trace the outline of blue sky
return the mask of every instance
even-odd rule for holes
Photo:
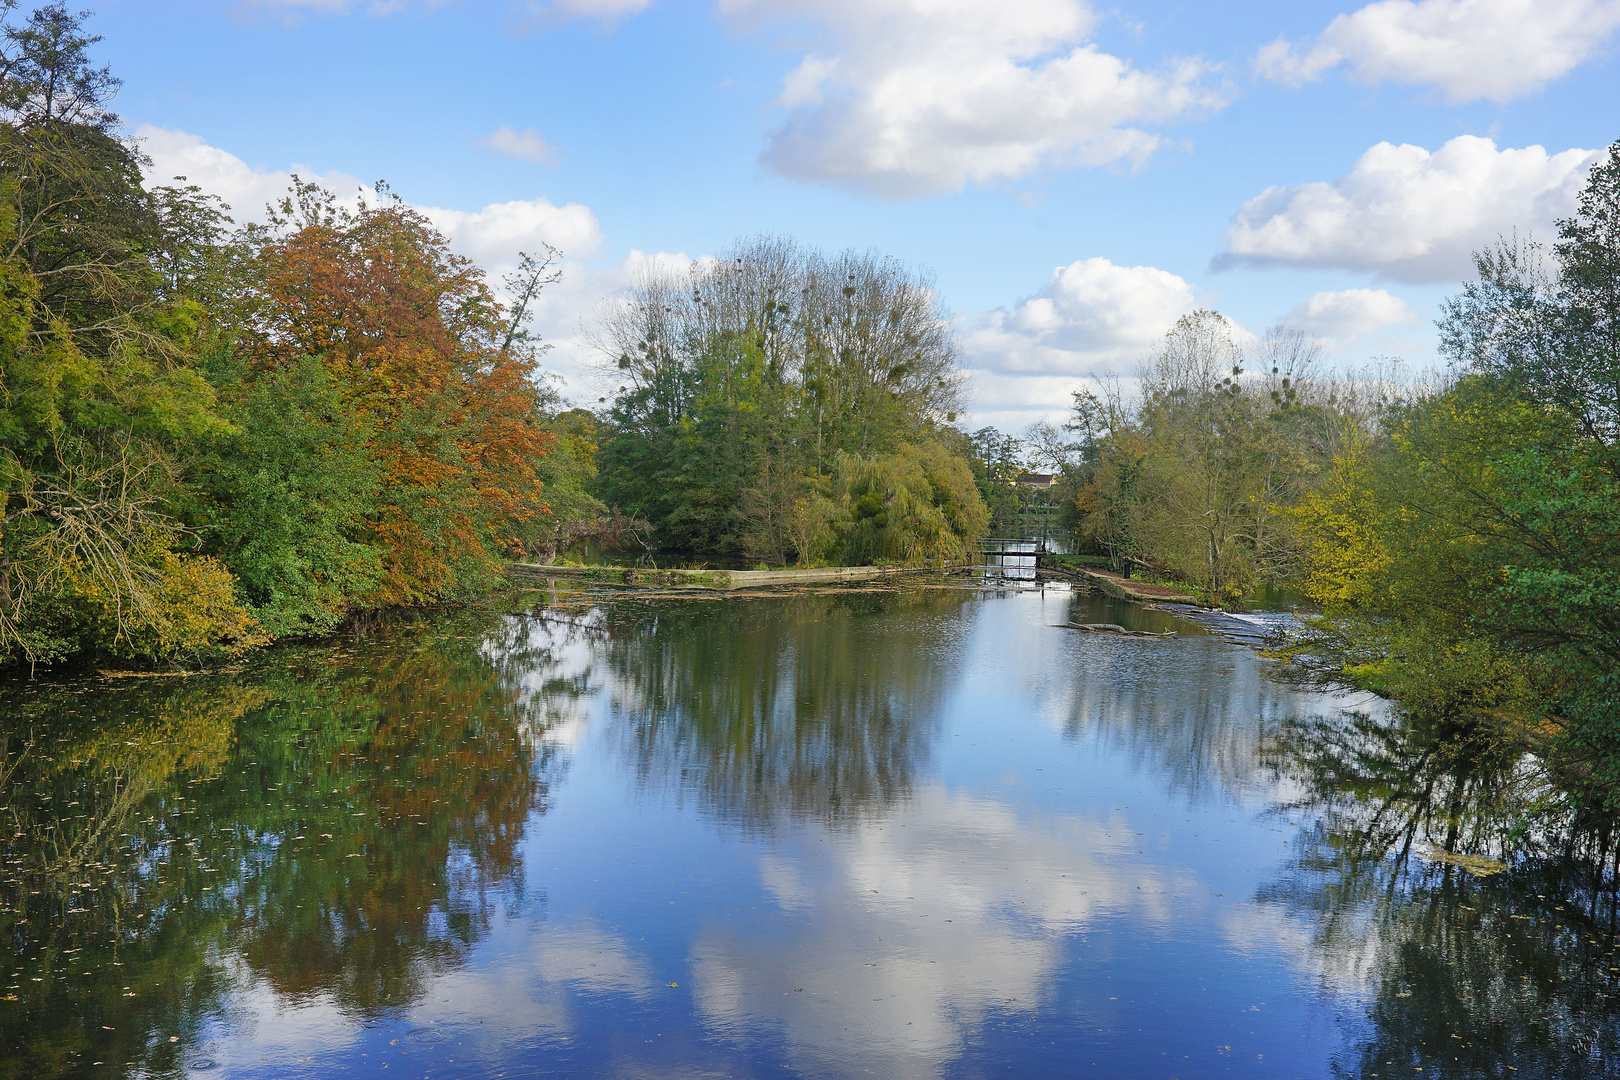
[[[182,172],[251,217],[294,170],[344,190],[381,178],[436,219],[455,245],[498,275],[519,250],[549,239],[569,256],[538,320],[572,397],[595,401],[581,323],[645,266],[716,253],[738,235],[779,231],[819,248],[872,247],[930,269],[958,324],[978,421],[1014,428],[1064,410],[1070,389],[1090,375],[1129,372],[1176,317],[1193,306],[1214,306],[1252,334],[1283,320],[1321,335],[1334,363],[1351,368],[1393,354],[1421,367],[1433,362],[1437,306],[1468,274],[1470,251],[1513,229],[1549,240],[1599,150],[1620,136],[1620,0],[1380,0],[1370,5],[1306,3],[1092,5],[1076,0],[718,0],[557,0],[533,3],[300,0],[103,1],[90,21],[100,57],[126,81],[116,108],[153,158],[155,178]]]

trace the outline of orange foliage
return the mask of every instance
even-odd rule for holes
[[[472,261],[449,252],[445,239],[422,215],[397,201],[352,212],[338,210],[325,192],[302,186],[296,189],[303,223],[257,233],[256,282],[249,321],[254,362],[276,368],[310,356],[323,362],[351,408],[371,426],[369,448],[381,471],[382,502],[365,525],[383,556],[383,574],[369,602],[385,605],[427,602],[495,567],[501,556],[515,549],[517,527],[545,510],[536,468],[556,439],[538,426],[534,354],[529,348],[502,348],[506,329],[502,310]]]

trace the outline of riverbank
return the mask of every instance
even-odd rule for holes
[[[830,584],[867,580],[902,574],[936,573],[953,568],[853,566],[756,570],[648,568],[605,566],[583,566],[512,563],[509,569],[514,578],[529,580],[574,580],[600,584],[729,590],[768,586]],[[1139,604],[1171,603],[1207,607],[1195,598],[1170,587],[1130,579],[1114,573],[1077,566],[1065,566],[1064,570],[1108,595]]]
[[[601,584],[644,585],[729,590],[752,587],[781,585],[826,584],[866,580],[899,574],[940,573],[941,567],[893,567],[859,566],[758,570],[629,568],[606,566],[567,566],[513,563],[510,568],[513,577],[524,579],[558,579],[579,580]]]

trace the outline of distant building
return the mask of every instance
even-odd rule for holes
[[[1058,479],[1057,475],[1027,472],[1022,472],[1013,480],[1016,485],[1023,486],[1039,490],[1049,490],[1055,486]]]

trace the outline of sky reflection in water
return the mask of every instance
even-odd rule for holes
[[[0,1001],[1,1078],[47,1076],[1167,1076],[1479,1075],[1612,1075],[1610,935],[1564,909],[1549,885],[1513,876],[1488,882],[1370,850],[1354,814],[1297,751],[1301,719],[1377,742],[1378,715],[1347,719],[1337,702],[1280,686],[1250,652],[1194,632],[1173,642],[1106,638],[1053,627],[1072,618],[1162,629],[1170,618],[1059,590],[1006,594],[923,589],[774,598],[578,601],[523,616],[410,623],[367,643],[280,652],[237,676],[14,688],[6,702],[9,832],[0,921],[15,960]]]

